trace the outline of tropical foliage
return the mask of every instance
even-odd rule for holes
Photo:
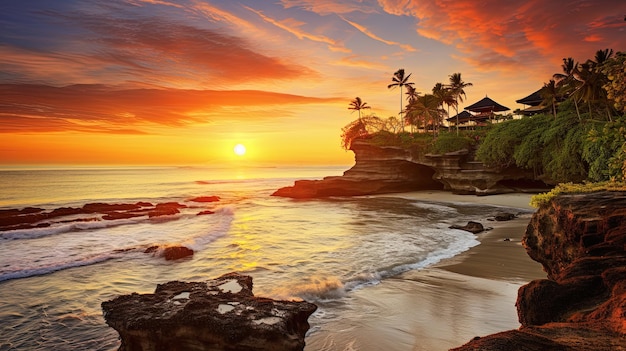
[[[359,119],[342,128],[342,146],[348,150],[355,138],[368,138],[375,143],[415,148],[428,152],[443,153],[464,149],[475,150],[475,158],[490,166],[503,168],[513,166],[534,171],[537,178],[550,182],[615,181],[626,181],[626,53],[606,49],[597,51],[593,58],[580,63],[571,58],[564,58],[560,72],[553,75],[540,91],[544,105],[549,112],[519,119],[512,119],[512,115],[504,116],[494,124],[471,131],[459,131],[457,123],[456,133],[442,130],[442,123],[452,107],[458,113],[458,105],[465,96],[465,88],[472,86],[461,79],[461,73],[455,73],[449,76],[449,84],[436,83],[431,93],[425,94],[416,91],[409,79],[411,75],[400,69],[394,73],[389,89],[399,87],[401,92],[401,107],[403,102],[402,88],[406,86],[406,106],[402,108],[399,117],[380,118],[374,115],[361,116],[361,111],[370,107],[358,97],[350,103],[350,110],[359,111]],[[411,125],[411,132],[404,132],[405,125]]]

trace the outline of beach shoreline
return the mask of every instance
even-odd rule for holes
[[[476,235],[480,244],[456,256],[420,270],[413,270],[385,280],[381,284],[351,292],[355,315],[363,316],[358,320],[342,319],[335,325],[326,326],[327,330],[316,331],[308,338],[306,350],[358,350],[363,351],[384,350],[439,351],[461,346],[476,336],[482,336],[519,327],[515,304],[519,287],[535,279],[546,278],[541,265],[530,259],[520,242],[534,210],[529,205],[531,194],[510,194],[483,196],[457,195],[442,191],[421,191],[415,192],[383,195],[446,203],[474,203],[520,209],[520,216],[510,221],[499,222],[476,218],[486,227],[493,228]],[[320,334],[333,335],[322,339]]]

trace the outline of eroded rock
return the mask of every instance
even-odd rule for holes
[[[626,192],[604,191],[586,194],[559,195],[538,210],[533,216],[527,228],[523,241],[529,256],[543,265],[549,279],[534,280],[519,289],[517,303],[518,317],[522,326],[519,330],[504,332],[473,340],[454,351],[485,350],[525,350],[529,351],[552,350],[578,350],[595,351],[626,350]]]
[[[101,303],[106,323],[119,333],[121,340],[120,351],[147,351],[168,350],[187,351],[218,350],[241,351],[245,350],[270,351],[302,350],[305,346],[304,337],[309,327],[308,318],[316,309],[316,305],[306,302],[280,301],[254,296],[252,292],[252,277],[231,273],[205,282],[171,282],[157,286],[154,294],[136,294],[126,295]]]

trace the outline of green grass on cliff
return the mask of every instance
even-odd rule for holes
[[[608,181],[603,182],[573,183],[561,183],[548,192],[535,195],[531,198],[530,205],[536,208],[546,204],[555,197],[560,194],[573,194],[588,193],[600,191],[626,191],[626,182]]]

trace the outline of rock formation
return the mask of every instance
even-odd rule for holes
[[[272,195],[296,198],[304,198],[365,195],[420,190],[434,190],[445,189],[461,194],[477,194],[482,195],[508,192],[520,190],[504,184],[523,179],[532,179],[533,175],[518,169],[497,169],[485,167],[482,163],[473,161],[469,151],[463,150],[442,155],[425,154],[422,150],[404,148],[396,146],[385,146],[375,145],[367,139],[357,139],[352,142],[351,149],[355,155],[355,165],[341,176],[327,177],[321,180],[299,180],[292,186],[279,189]]]
[[[119,332],[121,340],[119,351],[163,351],[167,350],[186,351],[220,350],[237,351],[281,351],[302,350],[305,344],[304,338],[309,326],[307,319],[316,310],[316,306],[308,302],[280,301],[254,296],[252,292],[252,277],[231,273],[206,282],[180,282],[176,281],[157,286],[154,294],[137,294],[125,295],[102,303],[103,313],[107,324]]]
[[[176,215],[183,209],[188,208],[187,205],[175,202],[169,202],[153,204],[148,202],[139,202],[135,203],[122,203],[118,204],[100,203],[88,203],[80,207],[62,207],[47,211],[42,208],[28,207],[21,209],[0,209],[0,232],[14,230],[49,227],[55,224],[76,222],[107,221],[144,217],[148,219]],[[221,199],[216,196],[205,196],[190,199],[191,202],[215,202]],[[197,213],[201,215],[213,214],[211,210],[204,210]]]
[[[523,242],[530,257],[542,264],[548,279],[536,280],[520,288],[516,305],[521,326],[519,330],[510,331],[476,339],[455,350],[460,351],[479,350],[538,350],[582,350],[593,351],[626,350],[626,192],[612,192],[607,191],[587,194],[559,195],[536,212],[527,228]]]

